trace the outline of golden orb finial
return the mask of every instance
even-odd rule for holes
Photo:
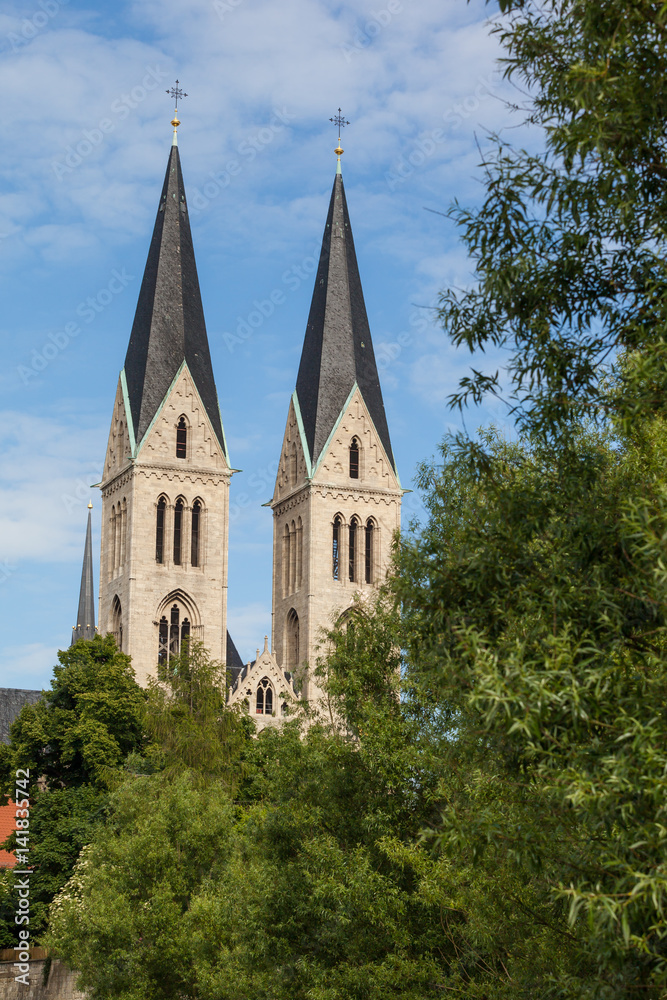
[[[89,500],[88,509],[92,509],[93,507],[92,501],[90,501]]]

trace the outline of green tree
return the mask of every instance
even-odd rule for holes
[[[188,768],[193,775],[222,778],[230,790],[237,785],[242,773],[241,761],[252,723],[247,719],[242,719],[237,712],[227,707],[226,667],[211,658],[201,641],[190,640],[177,656],[172,656],[167,664],[158,665],[157,677],[149,679],[144,725],[153,742],[153,753],[158,755],[160,766],[172,772]]]
[[[58,654],[60,665],[55,668],[51,687],[36,704],[25,706],[10,728],[10,742],[0,746],[0,791],[13,798],[17,769],[30,770],[30,832],[28,862],[33,868],[31,879],[31,934],[38,936],[45,930],[49,905],[55,893],[67,882],[82,847],[91,840],[95,827],[102,821],[108,797],[109,782],[130,754],[141,752],[145,742],[142,724],[145,696],[134,679],[129,658],[118,651],[111,636],[78,642]],[[12,873],[6,872],[0,884],[3,941],[10,945],[15,933]],[[15,847],[15,835],[11,835],[8,846]]]
[[[56,953],[82,971],[82,985],[94,996],[136,997],[277,1000],[384,1000],[388,997],[423,1000],[451,991],[474,999],[515,996],[517,970],[531,968],[534,982],[555,969],[572,967],[568,930],[553,934],[548,890],[507,863],[472,866],[464,851],[456,863],[417,839],[422,828],[438,819],[442,773],[450,758],[452,718],[434,701],[408,690],[398,697],[402,627],[391,602],[382,596],[375,609],[357,604],[349,626],[333,630],[320,681],[327,686],[334,725],[289,722],[278,731],[268,729],[246,746],[243,784],[232,802],[224,779],[184,771],[131,780],[115,793],[109,816],[54,905],[50,942]],[[510,896],[514,894],[533,907],[530,928]]]
[[[445,448],[443,465],[422,470],[431,513],[425,530],[402,546],[395,589],[406,611],[412,674],[454,716],[460,783],[443,782],[445,802],[434,839],[450,858],[470,850],[474,859],[490,855],[544,879],[552,898],[551,923],[568,930],[584,961],[583,971],[542,984],[558,996],[621,997],[635,990],[657,997],[667,984],[665,717],[665,457],[666,341],[665,226],[667,6],[647,0],[502,0],[495,29],[505,49],[505,71],[522,89],[526,115],[546,138],[542,156],[497,143],[483,159],[485,196],[479,209],[452,209],[475,266],[476,282],[469,290],[444,292],[440,308],[444,328],[455,344],[507,350],[504,374],[472,373],[453,398],[454,405],[505,392],[521,436],[513,446],[488,433],[473,441],[461,436]]]

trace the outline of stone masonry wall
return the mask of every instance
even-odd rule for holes
[[[14,978],[17,972],[12,962],[0,962],[0,1000],[85,1000],[85,994],[76,989],[77,974],[55,960],[51,962],[46,985],[44,981],[44,977],[47,961],[43,959],[30,961],[29,986],[16,982]]]

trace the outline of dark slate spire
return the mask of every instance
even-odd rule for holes
[[[316,463],[356,381],[390,461],[394,465],[393,455],[356,257],[341,173],[336,172],[297,380],[296,391],[312,463]]]
[[[94,591],[93,584],[92,534],[91,521],[91,512],[92,504],[89,504],[89,508],[84,553],[78,609],[77,623],[72,632],[72,644],[79,639],[91,639],[96,635],[95,624]]]
[[[178,149],[175,140],[171,150],[124,367],[136,444],[139,444],[154,417],[183,361],[187,363],[221,447],[224,441],[197,273]]]

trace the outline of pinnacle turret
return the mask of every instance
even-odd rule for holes
[[[96,635],[95,619],[92,546],[91,504],[89,504],[86,536],[85,543],[77,617],[77,623],[72,632],[72,644],[79,639],[91,639]]]

